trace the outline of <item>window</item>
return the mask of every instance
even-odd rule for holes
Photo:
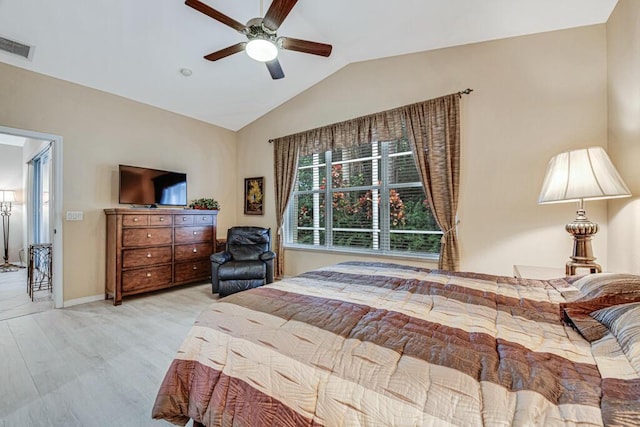
[[[51,155],[51,143],[45,149],[34,157],[30,162],[32,173],[31,197],[32,207],[32,214],[31,223],[33,230],[31,241],[36,244],[43,243],[50,243],[51,239],[49,226],[50,220],[50,209],[49,204],[51,169],[50,165]]]
[[[397,141],[380,142],[301,157],[298,163],[298,176],[287,212],[286,231],[286,242],[289,246],[321,248],[388,255],[422,255],[439,253],[442,233],[433,218],[408,141],[403,139]]]

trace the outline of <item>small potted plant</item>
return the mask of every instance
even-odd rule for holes
[[[216,210],[220,209],[220,203],[216,200],[212,198],[201,198],[193,200],[189,203],[189,208],[193,209],[202,210]]]

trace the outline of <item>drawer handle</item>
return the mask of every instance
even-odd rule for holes
[[[151,236],[152,238],[151,233],[147,233],[147,238],[151,238]]]
[[[152,275],[149,271],[147,274],[146,272],[146,277],[151,277]]]
[[[138,218],[137,217],[133,219],[134,222],[138,222]]]
[[[197,235],[199,233],[197,231],[193,231],[193,235]]]
[[[152,256],[152,254],[151,253],[147,253],[146,257],[149,258],[153,257]]]
[[[206,217],[202,217],[203,222],[204,221],[207,221],[208,218]]]
[[[164,217],[162,217],[159,219],[161,223],[162,222],[164,221]]]
[[[193,248],[192,252],[195,253],[197,253],[197,248]]]
[[[193,270],[197,270],[199,268],[197,266],[193,266],[192,268]]]
[[[187,221],[187,217],[183,217],[183,219],[182,217],[183,221]]]

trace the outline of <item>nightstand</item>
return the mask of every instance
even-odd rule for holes
[[[556,267],[543,267],[539,266],[517,265],[513,265],[513,271],[514,277],[519,278],[538,279],[542,280],[562,278],[565,277],[565,268]]]

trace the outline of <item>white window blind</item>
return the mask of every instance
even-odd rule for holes
[[[287,212],[286,231],[286,241],[288,245],[369,253],[414,255],[439,254],[441,233],[433,218],[409,144],[405,139],[389,142],[380,142],[301,157],[298,164],[298,176]]]

